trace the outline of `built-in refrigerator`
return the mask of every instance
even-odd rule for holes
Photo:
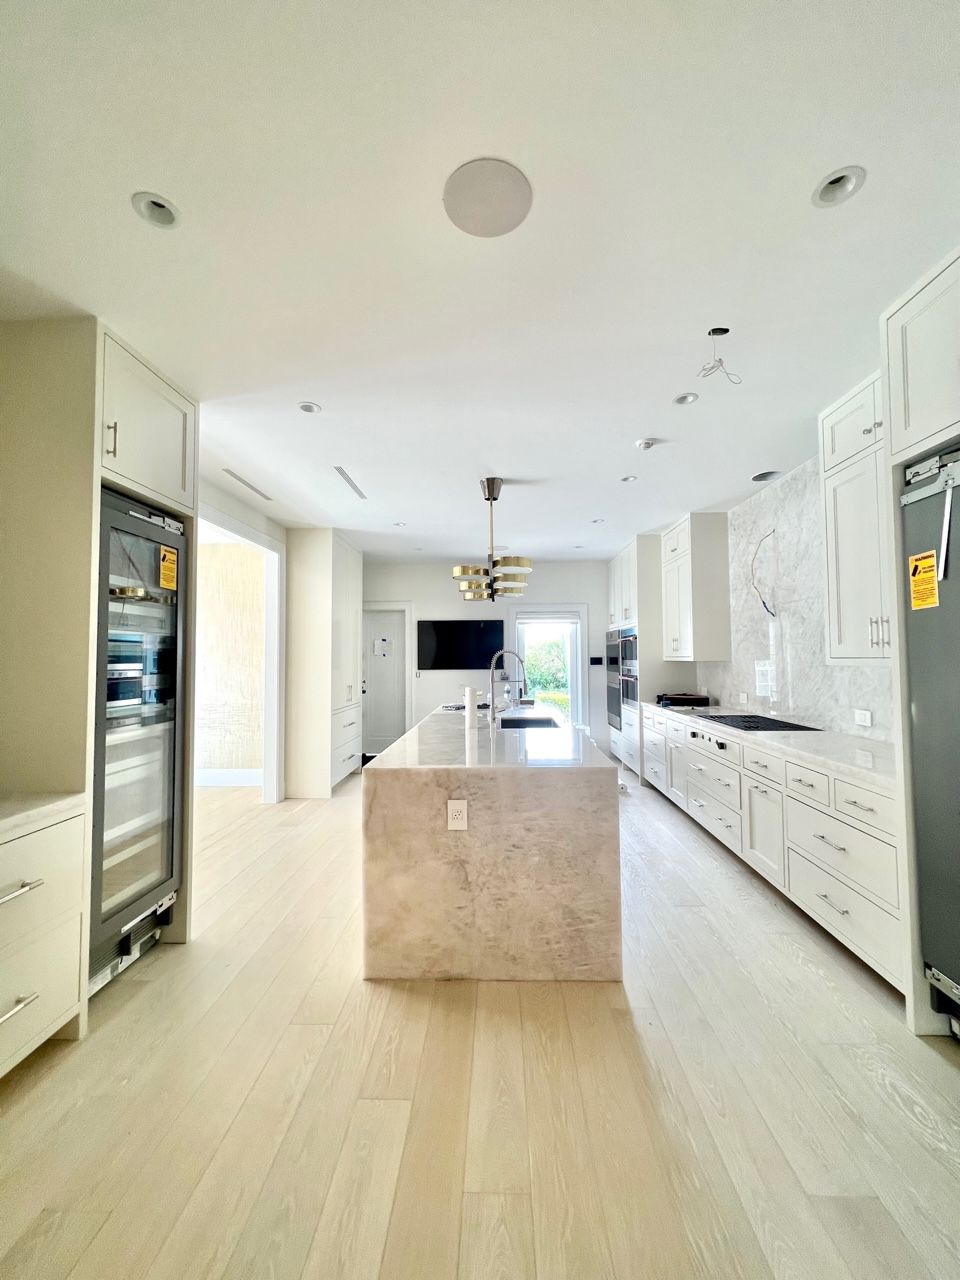
[[[187,543],[182,522],[163,512],[105,489],[102,496],[98,624],[97,700],[95,728],[90,980],[91,992],[123,970],[159,937],[180,888],[182,859],[184,603],[186,599]]]
[[[960,1018],[960,785],[957,768],[960,757],[960,499],[954,501],[954,488],[960,485],[960,454],[955,452],[907,467],[905,490],[901,498],[905,586],[904,602],[911,772],[921,949],[926,974],[934,989],[934,1008]]]

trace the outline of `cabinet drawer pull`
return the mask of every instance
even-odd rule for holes
[[[732,784],[728,781],[721,778],[715,778],[714,780],[724,787],[728,789],[732,789]]]
[[[755,792],[756,792],[765,796],[769,794],[768,790],[758,785],[751,785],[750,789]]]
[[[842,916],[846,916],[850,914],[849,909],[843,908],[838,906],[830,899],[828,894],[823,892],[819,892],[815,895],[829,905]]]
[[[697,772],[704,772],[704,767],[697,764],[691,763],[689,766],[690,769]]]
[[[0,1025],[6,1022],[39,998],[39,992],[35,992],[30,995],[20,995],[15,998],[13,1007],[0,1017]]]
[[[748,764],[757,768],[761,769],[765,771],[769,771],[769,766],[759,761],[755,760],[749,760]]]
[[[809,782],[799,777],[793,776],[791,781],[812,790],[816,789],[815,784]]]
[[[31,882],[26,881],[22,881],[18,888],[5,895],[0,898],[0,905],[15,899],[30,892],[40,887],[44,884],[44,880],[40,878]]]
[[[345,723],[342,727],[345,728],[352,727],[356,725],[356,720]]]
[[[843,802],[848,806],[853,807],[869,813],[877,813],[876,809],[870,806],[863,804],[856,800],[848,799]]]
[[[701,809],[704,808],[704,804],[696,799],[691,798],[690,803]]]
[[[814,838],[818,840],[839,852],[847,852],[846,847],[835,843],[822,834],[817,833],[813,833]]]
[[[106,456],[111,456],[115,458],[118,456],[118,449],[119,427],[118,421],[113,421],[115,422],[106,424],[105,431],[113,431],[113,449],[108,448],[104,451]]]
[[[342,758],[341,763],[346,763],[356,757],[356,753],[352,753],[346,757]]]

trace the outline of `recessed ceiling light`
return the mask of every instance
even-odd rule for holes
[[[624,483],[635,482],[639,478],[635,475],[627,475],[622,477],[621,478],[621,482]]]
[[[863,186],[866,178],[866,170],[860,166],[852,165],[834,171],[818,184],[811,196],[812,203],[818,207],[832,207],[847,200]]]
[[[486,238],[501,236],[514,230],[525,220],[531,208],[533,195],[529,181],[519,168],[504,160],[484,157],[472,160],[462,165],[449,176],[444,187],[443,202],[448,217],[460,229],[470,235]]]
[[[584,549],[584,544],[575,544],[573,548],[574,549]]]
[[[654,447],[657,442],[655,438],[639,438],[634,443],[636,448],[642,451],[647,451]]]
[[[321,412],[322,408],[318,403],[309,401],[303,401],[298,403],[298,406],[301,411],[308,414],[313,414]]]
[[[591,520],[591,523],[596,524],[604,523],[604,518],[595,518]]]
[[[779,478],[783,473],[778,470],[761,471],[751,476],[752,482],[760,483],[770,481]]]
[[[401,527],[406,527],[405,522],[397,521],[399,522],[394,522],[394,527],[403,528]]]
[[[168,200],[164,197],[152,192],[140,191],[132,195],[131,202],[134,209],[139,216],[151,225],[159,229],[171,229],[179,223],[181,216],[178,209]]]
[[[698,393],[688,392],[681,394],[674,398],[673,403],[676,405],[688,405],[696,402],[699,398]]]

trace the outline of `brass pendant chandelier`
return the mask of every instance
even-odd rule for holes
[[[489,545],[486,565],[469,564],[453,566],[452,576],[458,583],[462,599],[469,601],[492,601],[500,597],[510,599],[522,596],[527,580],[526,576],[533,568],[530,558],[519,556],[496,556],[494,550],[494,530],[493,505],[499,498],[503,483],[502,477],[489,477],[481,480],[481,491],[489,509]]]

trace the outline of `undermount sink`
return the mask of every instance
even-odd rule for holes
[[[504,729],[511,728],[554,728],[559,727],[557,721],[551,717],[543,715],[537,716],[503,714],[499,720],[499,727]]]

